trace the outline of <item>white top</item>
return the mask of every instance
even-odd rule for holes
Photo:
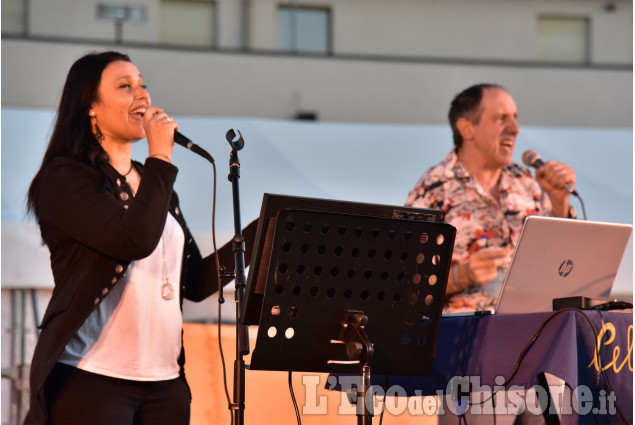
[[[174,217],[168,214],[162,237],[152,254],[145,258],[131,262],[125,274],[88,318],[67,344],[59,362],[74,366],[86,371],[116,378],[140,381],[153,381],[173,379],[179,376],[178,358],[181,348],[182,316],[180,308],[180,279],[184,240],[184,233]],[[167,300],[162,297],[162,286],[164,282],[164,257],[167,264],[167,275],[174,292],[172,298]]]

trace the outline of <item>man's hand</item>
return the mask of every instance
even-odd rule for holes
[[[460,282],[469,284],[464,287],[471,286],[482,286],[494,280],[497,276],[497,272],[499,268],[510,265],[512,251],[508,248],[495,248],[484,248],[472,254],[470,258],[463,266],[468,282]]]
[[[567,187],[571,188],[575,187],[576,175],[572,168],[567,164],[554,161],[548,161],[541,167],[536,170],[536,179],[544,191],[548,194],[552,204],[553,214],[558,217],[567,217],[569,212],[569,204],[568,200],[570,193]]]

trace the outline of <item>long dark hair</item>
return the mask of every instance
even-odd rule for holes
[[[57,113],[56,122],[40,168],[32,181],[28,191],[27,202],[27,213],[32,213],[37,217],[36,208],[37,204],[39,180],[43,169],[56,157],[66,156],[96,167],[107,163],[109,157],[93,133],[89,115],[89,110],[98,97],[98,91],[103,71],[111,62],[118,61],[130,62],[130,58],[126,55],[115,51],[107,51],[99,53],[90,53],[77,60],[70,68],[64,86]]]

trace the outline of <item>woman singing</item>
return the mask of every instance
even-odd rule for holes
[[[183,218],[173,186],[178,170],[171,162],[174,132],[179,126],[164,110],[153,106],[140,72],[126,55],[116,52],[91,53],[76,61],[69,71],[61,98],[54,129],[41,166],[31,184],[28,194],[28,209],[38,220],[43,241],[49,248],[55,287],[40,327],[41,332],[32,360],[30,409],[25,424],[92,424],[96,425],[157,424],[189,424],[191,395],[184,374],[181,303],[184,298],[198,302],[218,290],[218,275],[214,255],[202,259]],[[131,159],[132,142],[147,138],[148,156],[143,164]]]

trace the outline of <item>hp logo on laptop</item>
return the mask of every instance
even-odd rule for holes
[[[565,278],[563,277],[567,277],[570,274],[573,269],[573,262],[569,259],[564,261],[560,264],[558,271],[559,276]]]

